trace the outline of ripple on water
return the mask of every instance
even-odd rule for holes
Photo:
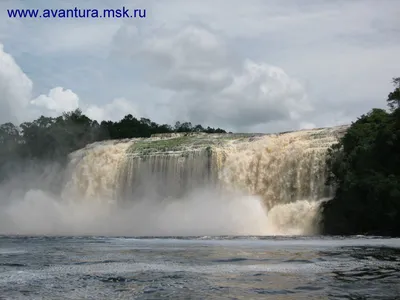
[[[8,240],[0,237],[0,268],[0,295],[6,299],[163,299],[296,299],[400,299],[400,252],[399,248],[382,246],[384,244],[395,246],[396,242],[392,239],[385,240],[358,238],[354,240],[305,238],[278,239],[242,238],[229,239],[225,237],[218,239],[203,237],[196,240],[180,239],[169,240],[108,238],[98,239],[99,243],[94,243],[94,238],[28,238]]]

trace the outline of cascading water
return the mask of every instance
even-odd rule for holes
[[[281,134],[260,136],[244,140],[232,141],[226,146],[217,150],[218,156],[222,157],[223,165],[219,174],[220,181],[226,186],[244,191],[250,194],[261,196],[268,211],[268,226],[267,233],[272,234],[313,234],[317,232],[318,210],[320,202],[333,196],[333,188],[325,185],[327,177],[326,159],[327,149],[337,141],[347,127],[338,127],[298,131]]]
[[[330,128],[307,130],[274,135],[204,134],[157,136],[151,138],[99,143],[78,151],[72,154],[68,170],[70,178],[63,192],[64,198],[84,199],[84,201],[104,201],[118,203],[122,198],[126,203],[142,201],[154,201],[167,210],[165,204],[180,198],[186,201],[193,190],[198,189],[202,195],[219,185],[219,192],[228,195],[239,192],[261,198],[268,212],[263,221],[256,223],[257,230],[253,230],[248,234],[314,234],[316,230],[313,222],[317,216],[319,201],[330,197],[332,192],[325,184],[326,176],[325,157],[327,148],[345,131],[346,126]],[[219,200],[217,194],[207,196],[213,198],[213,205],[217,205]],[[259,201],[243,196],[244,201]],[[228,212],[230,203],[224,200]],[[248,232],[239,228],[234,232]],[[181,212],[180,218],[185,218],[185,212]],[[235,223],[241,224],[235,216]],[[155,199],[167,199],[161,202]]]
[[[209,186],[215,181],[210,157],[211,152],[206,149],[195,149],[191,151],[183,152],[178,151],[170,153],[142,154],[132,151],[128,153],[125,159],[125,163],[120,170],[119,177],[119,181],[121,185],[119,192],[120,197],[127,200],[141,199],[145,197],[162,198],[168,197],[174,199],[181,198],[194,189]],[[134,148],[135,144],[130,147]]]
[[[325,186],[326,172],[325,160],[328,147],[337,141],[338,128],[329,128],[309,131],[300,131],[277,135],[268,135],[259,137],[246,141],[234,142],[230,145],[219,150],[224,158],[224,166],[220,174],[220,178],[224,183],[237,187],[250,193],[262,196],[268,209],[278,204],[282,204],[302,199],[313,201],[330,196],[332,192],[329,188]]]
[[[121,183],[118,179],[119,174],[119,170],[123,167],[127,150],[133,141],[109,141],[92,144],[83,149],[74,152],[70,154],[70,160],[66,172],[66,176],[67,180],[61,196],[65,199],[80,201],[80,199],[85,199],[85,201],[111,201],[116,200],[116,195]]]

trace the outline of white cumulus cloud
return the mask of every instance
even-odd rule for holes
[[[26,110],[31,97],[32,87],[32,82],[21,69],[10,54],[6,53],[2,44],[0,44],[0,123],[11,122],[21,122],[26,116]]]
[[[114,98],[111,102],[107,104],[102,106],[94,105],[90,105],[84,109],[84,113],[91,119],[96,120],[100,122],[104,120],[106,121],[110,120],[114,121],[119,120],[125,116],[125,115],[130,114],[134,116],[134,117],[138,117],[137,108],[133,103],[124,98]]]
[[[60,87],[52,88],[47,95],[42,94],[32,100],[32,95],[33,83],[18,65],[11,55],[5,52],[2,44],[0,44],[0,123],[12,122],[17,125],[25,121],[31,121],[41,115],[56,117],[64,112],[71,111],[79,108],[90,117],[99,121],[106,120],[111,120],[115,121],[120,119],[128,113],[138,117],[137,110],[134,104],[123,98],[116,98],[110,102],[102,105],[87,104],[81,101],[76,93],[71,90]]]
[[[175,92],[169,100],[170,114],[174,115],[176,119],[186,119],[195,123],[208,124],[230,128],[248,130],[255,126],[281,120],[298,120],[304,112],[312,110],[312,106],[308,100],[305,89],[300,82],[290,76],[281,68],[264,63],[257,63],[249,59],[240,58],[230,51],[223,37],[205,28],[197,26],[189,26],[180,30],[158,36],[156,33],[143,42],[141,49],[133,52],[135,58],[143,58],[149,62],[148,80],[155,86]]]
[[[64,89],[61,87],[56,87],[49,91],[48,95],[41,95],[34,99],[30,101],[31,104],[45,109],[52,113],[52,115],[60,115],[62,112],[76,110],[79,106],[79,97],[75,93],[68,89]]]

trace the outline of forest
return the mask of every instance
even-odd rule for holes
[[[334,198],[322,205],[322,230],[323,234],[342,235],[369,235],[400,236],[400,78],[393,78],[394,90],[387,97],[388,110],[375,108],[358,118],[350,127],[339,143],[332,146],[328,152],[327,164],[330,172],[327,184],[332,184],[337,188]]]
[[[11,123],[7,123],[0,125],[0,181],[13,174],[19,166],[33,162],[37,162],[56,161],[62,164],[66,162],[67,157],[69,153],[84,147],[89,144],[98,141],[113,139],[119,139],[145,137],[149,137],[153,134],[162,133],[196,132],[215,133],[225,133],[225,130],[218,128],[204,127],[201,125],[193,125],[189,122],[176,122],[174,126],[164,124],[160,125],[146,118],[142,118],[138,119],[129,114],[117,122],[109,121],[102,121],[100,124],[84,115],[81,110],[77,110],[64,113],[57,117],[48,117],[42,116],[31,122],[25,122],[17,126]]]

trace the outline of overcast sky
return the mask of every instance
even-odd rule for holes
[[[32,0],[28,1],[2,0],[0,4],[0,123],[30,121],[42,114],[52,116],[79,106],[90,118],[117,120],[129,113],[138,117],[147,117],[157,122],[173,124],[177,120],[222,127],[234,131],[272,132],[348,123],[374,107],[385,107],[386,96],[393,89],[391,78],[400,75],[400,0],[329,0],[281,0],[277,1],[261,0],[182,0],[144,1],[114,0],[58,1]],[[8,19],[6,8],[99,8],[118,8],[123,7],[146,9],[146,19]]]

